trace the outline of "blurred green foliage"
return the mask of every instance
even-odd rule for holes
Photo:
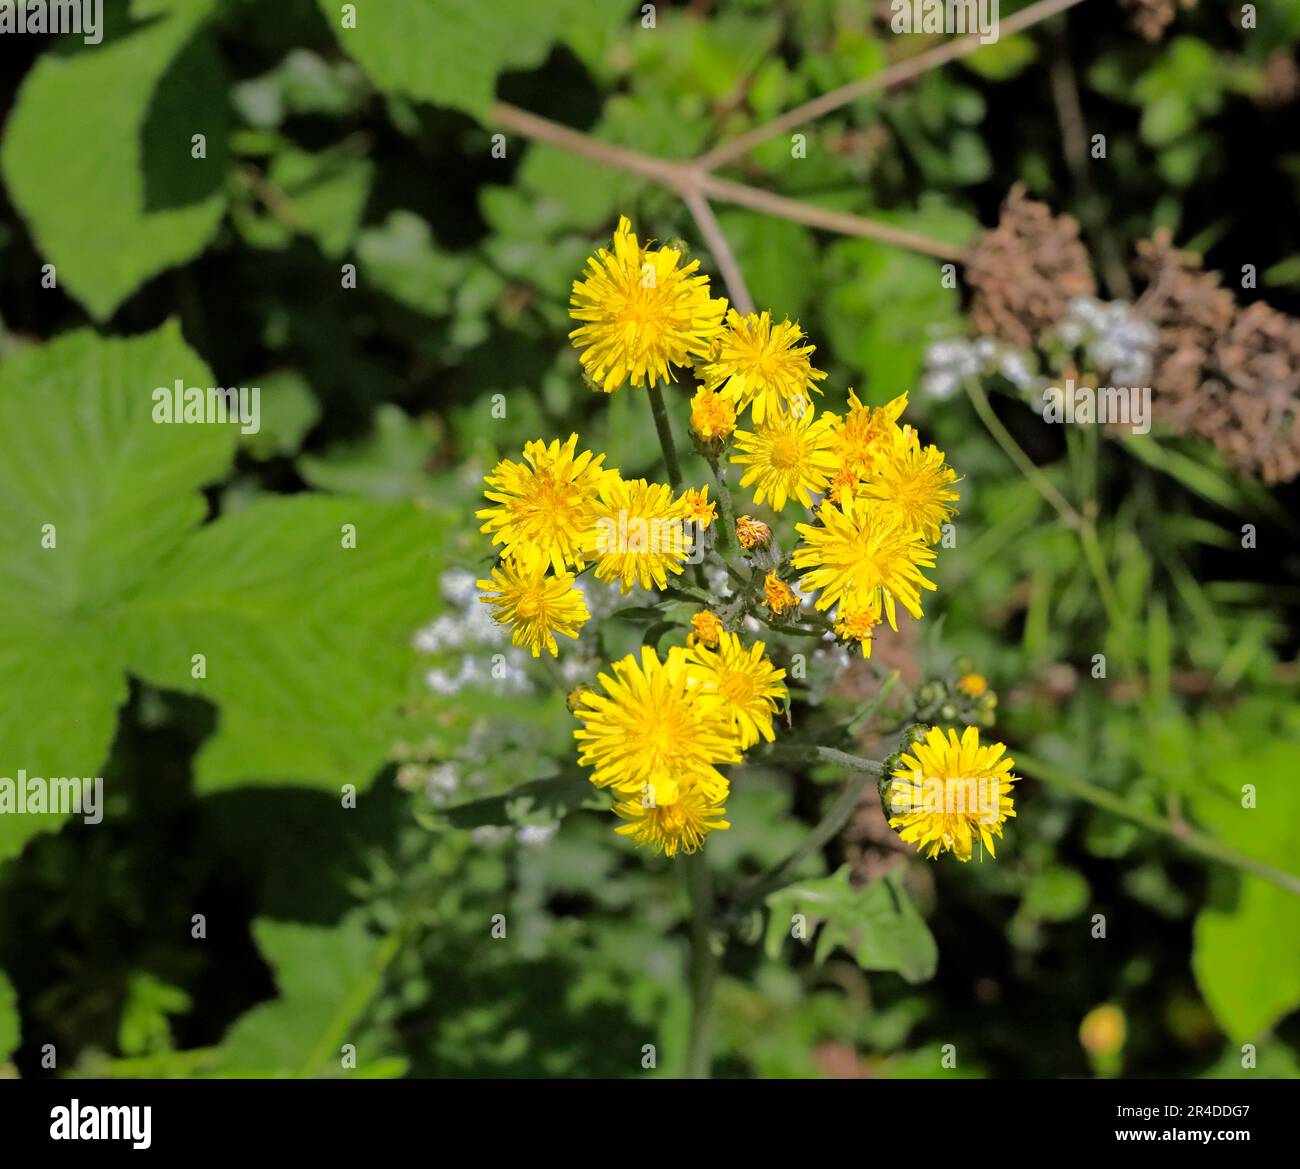
[[[623,0],[362,0],[354,29],[328,0],[110,0],[103,46],[35,41],[4,82],[0,276],[0,772],[106,776],[105,823],[0,817],[0,1066],[64,1075],[632,1075],[680,1073],[687,1013],[685,895],[672,863],[631,851],[576,768],[561,687],[509,653],[473,615],[472,582],[489,560],[473,519],[485,470],[533,437],[580,435],[630,475],[658,468],[646,404],[638,394],[591,395],[566,340],[568,284],[621,211],[647,236],[699,240],[678,199],[646,182],[511,135],[494,158],[491,104],[498,97],[636,150],[680,160],[913,51],[857,0],[659,4],[653,29]],[[1069,499],[1092,501],[1116,596],[1108,607],[1079,542],[1008,461],[967,403],[915,393],[930,343],[963,332],[963,297],[932,259],[737,209],[718,211],[758,304],[801,320],[837,405],[850,385],[875,403],[912,389],[912,413],[963,476],[958,546],[940,557],[937,597],[895,647],[910,676],[885,706],[902,719],[916,680],[951,680],[963,655],[999,692],[997,736],[1033,762],[996,863],[908,862],[863,884],[837,839],[798,866],[795,883],[737,921],[718,993],[718,1070],[729,1075],[1090,1075],[1077,1026],[1097,1003],[1117,1002],[1128,1018],[1125,1073],[1299,1075],[1300,898],[1044,782],[1056,771],[1294,874],[1300,816],[1294,493],[1235,480],[1203,446],[1060,435],[1010,395],[994,394],[997,414]],[[1107,232],[1124,250],[1162,223],[1227,270],[1257,262],[1280,307],[1295,312],[1300,152],[1294,109],[1259,105],[1268,59],[1300,41],[1300,4],[1273,0],[1248,34],[1203,4],[1157,45],[1138,41],[1111,0],[1090,0],[1060,25],[1030,31],[804,126],[805,155],[778,136],[739,163],[741,181],[964,245],[1014,182]],[[843,778],[833,766],[747,767],[707,853],[725,895],[794,851]],[[863,750],[847,732],[881,674],[813,653],[808,639],[770,637],[775,654],[811,658],[791,737]],[[262,429],[154,426],[149,391],[177,380],[262,387]],[[1050,77],[1065,61],[1079,80],[1090,130],[1108,137],[1093,189],[1077,189],[1063,159]],[[567,685],[639,642],[636,624],[611,617],[571,655]],[[788,937],[793,913],[808,916],[807,947]],[[662,612],[679,640],[692,606]],[[681,441],[688,395],[669,393]],[[1259,549],[1241,550],[1241,524],[1258,525]]]

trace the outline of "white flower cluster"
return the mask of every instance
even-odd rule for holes
[[[1117,383],[1129,386],[1146,384],[1152,368],[1152,349],[1156,339],[1156,329],[1150,322],[1141,317],[1124,301],[1103,301],[1082,295],[1071,300],[1066,315],[1053,331],[1055,338],[1072,350],[1082,350],[1090,368],[1107,374]]]
[[[949,338],[934,342],[926,351],[926,371],[921,381],[922,391],[933,398],[946,399],[956,393],[964,379],[998,373],[1021,390],[1031,387],[1035,380],[1035,374],[1025,353],[992,337],[983,336],[975,338]]]
[[[426,673],[426,681],[433,692],[445,696],[455,695],[466,687],[492,687],[509,693],[527,693],[533,690],[525,669],[526,654],[514,647],[500,644],[500,631],[492,619],[488,607],[479,603],[473,574],[461,569],[450,569],[441,577],[441,591],[449,609],[415,634],[414,647],[422,653],[445,654],[451,651],[464,650],[455,668],[433,668]],[[493,657],[499,653],[504,655],[504,672],[498,670],[499,676],[493,676]]]

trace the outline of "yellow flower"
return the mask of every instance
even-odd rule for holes
[[[774,617],[798,608],[800,604],[799,598],[774,570],[768,573],[764,581],[764,590],[765,602]]]
[[[778,708],[777,700],[786,698],[787,690],[781,681],[786,671],[776,668],[766,656],[764,643],[759,640],[746,650],[737,634],[721,631],[715,652],[698,644],[688,651],[690,677],[706,692],[723,698],[742,751],[762,738],[773,742],[773,716]]]
[[[831,480],[826,490],[827,496],[837,503],[841,503],[847,498],[857,494],[860,486],[860,480],[856,472],[847,465],[842,465]]]
[[[692,399],[691,428],[700,439],[709,442],[724,440],[731,435],[735,428],[736,412],[731,402],[724,396],[701,386]]]
[[[624,594],[637,584],[646,589],[667,587],[667,573],[680,574],[693,546],[687,530],[688,506],[684,498],[674,498],[671,488],[663,484],[650,484],[645,479],[629,480],[610,475],[602,485],[594,509],[594,517],[583,551],[596,560],[595,577],[608,583],[618,581]]]
[[[910,527],[922,534],[928,545],[939,542],[942,526],[954,512],[952,505],[960,496],[950,486],[957,481],[956,472],[946,464],[944,453],[933,445],[922,449],[915,431],[910,427],[905,427],[901,438],[877,462],[875,474],[862,485],[861,493],[864,497],[881,501]]]
[[[558,574],[570,566],[580,570],[584,565],[581,547],[593,521],[595,500],[604,477],[617,473],[601,469],[605,455],[594,455],[587,451],[575,456],[578,435],[574,434],[563,445],[556,439],[548,445],[539,440],[528,442],[523,449],[524,464],[504,459],[487,475],[485,497],[498,505],[477,511],[475,516],[486,521],[479,530],[492,535],[493,544],[504,544],[503,555],[508,558],[527,550],[542,551]]]
[[[684,491],[681,499],[687,518],[698,526],[700,530],[707,530],[716,517],[716,504],[708,499],[708,484],[701,488],[689,488]]]
[[[737,413],[752,404],[753,422],[760,425],[772,413],[804,414],[812,409],[808,391],[820,392],[815,384],[828,375],[810,366],[814,346],[799,344],[805,337],[798,325],[787,320],[773,327],[770,313],[741,315],[733,309],[727,313],[727,327],[718,338],[708,361],[700,371],[706,386],[723,394],[734,402]]]
[[[904,392],[883,407],[873,407],[862,404],[851,388],[849,394],[850,408],[838,425],[834,452],[839,466],[861,479],[869,477],[875,470],[881,457],[891,451],[894,443],[902,436],[897,421],[907,406],[909,396]]]
[[[835,441],[835,414],[827,414],[814,420],[811,406],[803,415],[769,414],[766,421],[753,432],[736,431],[737,454],[732,455],[731,462],[747,466],[740,483],[741,488],[755,485],[755,503],[760,504],[769,499],[774,510],[781,511],[789,498],[795,499],[805,507],[812,507],[812,495],[824,488],[838,465],[832,451]]]
[[[891,627],[897,630],[895,600],[915,618],[923,616],[919,590],[936,588],[920,571],[935,564],[935,553],[925,545],[922,537],[880,506],[864,500],[848,498],[841,507],[825,500],[818,510],[819,525],[797,524],[796,528],[806,542],[797,547],[791,560],[795,568],[812,569],[799,580],[804,591],[821,590],[815,606],[822,611],[838,603],[850,612],[865,609],[884,610]]]
[[[477,586],[483,594],[479,600],[492,606],[494,622],[512,628],[512,643],[529,648],[533,657],[538,657],[544,647],[552,656],[559,656],[555,633],[574,639],[590,617],[582,593],[576,588],[574,575],[566,571],[548,577],[549,562],[539,551],[525,551],[516,558],[508,558],[492,570],[491,579],[477,580]]]
[[[879,608],[870,607],[850,612],[841,608],[835,623],[835,632],[842,640],[859,642],[863,658],[870,658],[875,626],[882,622]]]
[[[1115,1004],[1104,1003],[1090,1010],[1082,1021],[1078,1032],[1081,1045],[1091,1055],[1103,1058],[1115,1057],[1122,1049],[1126,1038],[1126,1019],[1123,1010]]]
[[[948,850],[964,862],[970,860],[973,842],[978,836],[991,855],[995,855],[994,836],[1001,836],[1005,819],[1016,816],[1011,790],[1018,777],[1010,773],[1014,761],[1004,756],[1005,746],[999,743],[981,746],[976,728],[966,726],[959,741],[956,731],[931,727],[926,738],[902,755],[887,791],[892,813],[889,824],[899,831],[900,838],[931,859]]]
[[[605,694],[587,693],[575,714],[584,725],[573,733],[579,744],[579,763],[594,768],[590,779],[598,787],[611,787],[627,797],[651,797],[656,805],[675,804],[683,792],[698,790],[712,802],[725,796],[727,781],[714,765],[739,762],[740,754],[728,714],[716,697],[702,692],[689,678],[685,650],[674,646],[662,663],[653,647],[642,647],[640,661],[632,654],[613,664],[611,674],[598,675]]]
[[[972,673],[964,676],[957,682],[957,689],[969,697],[978,698],[987,690],[988,684],[986,678],[978,674]]]
[[[766,524],[747,515],[736,518],[736,535],[741,546],[747,550],[757,547],[765,547],[770,543],[772,536],[771,528]]]
[[[679,851],[689,854],[696,851],[710,831],[730,829],[730,823],[724,819],[726,791],[725,784],[722,795],[714,797],[700,789],[685,789],[672,803],[662,804],[646,799],[630,799],[616,803],[614,809],[616,815],[629,822],[616,827],[615,832],[631,837],[639,847],[648,845],[670,857]]]
[[[584,323],[570,333],[584,368],[603,391],[611,392],[628,383],[638,387],[673,380],[669,365],[688,366],[694,357],[704,357],[721,328],[727,301],[710,299],[708,277],[693,275],[699,264],[698,260],[679,266],[683,255],[672,247],[650,250],[639,243],[627,218],[621,216],[611,250],[601,248],[588,262],[581,279],[573,283],[569,316]]]
[[[703,610],[693,616],[691,620],[693,632],[688,638],[688,644],[698,643],[713,648],[717,647],[723,628],[721,621],[711,610]]]

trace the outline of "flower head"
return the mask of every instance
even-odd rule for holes
[[[935,564],[935,553],[925,545],[922,536],[883,507],[864,500],[847,498],[841,507],[825,500],[818,510],[819,525],[797,524],[796,529],[806,542],[797,547],[791,561],[796,568],[811,569],[799,581],[804,591],[821,590],[815,606],[824,610],[837,603],[850,612],[866,609],[884,610],[892,629],[897,629],[895,610],[896,600],[916,619],[922,616],[919,590],[936,588],[920,571]]]
[[[680,263],[683,254],[669,247],[652,250],[640,244],[627,217],[621,217],[610,249],[601,248],[588,262],[581,279],[573,283],[569,316],[584,323],[570,333],[584,368],[603,392],[611,392],[627,384],[652,386],[672,379],[670,365],[687,366],[693,358],[706,356],[713,338],[720,332],[727,301],[710,299],[708,277],[694,275],[700,262]]]
[[[977,698],[984,694],[988,687],[987,679],[979,674],[972,673],[963,676],[956,684],[957,690],[971,698]]]
[[[976,728],[966,726],[959,740],[955,731],[931,727],[925,739],[902,755],[886,792],[892,814],[889,821],[903,839],[931,859],[948,850],[964,862],[970,860],[973,842],[978,836],[991,855],[995,855],[994,836],[1001,836],[1005,819],[1016,816],[1011,790],[1018,777],[1010,773],[1014,761],[1004,756],[1005,746],[999,743],[981,746]]]
[[[701,488],[688,488],[683,493],[681,499],[687,518],[701,529],[706,531],[716,517],[716,503],[708,499],[708,484]]]
[[[812,495],[824,488],[838,466],[834,454],[836,415],[828,414],[814,419],[811,407],[802,415],[772,413],[754,432],[736,431],[736,452],[730,461],[747,467],[741,480],[741,487],[754,486],[757,505],[769,499],[773,509],[779,512],[792,497],[805,507],[812,507]]]
[[[692,399],[691,418],[691,429],[698,438],[707,443],[719,443],[730,437],[735,428],[736,416],[735,409],[729,398],[701,386]]]
[[[750,550],[759,547],[765,547],[770,543],[772,536],[772,529],[765,523],[747,515],[736,518],[736,533],[738,541],[743,549]]]
[[[758,641],[746,649],[737,634],[721,631],[716,652],[698,644],[688,651],[688,668],[691,679],[707,693],[723,698],[742,751],[762,738],[773,742],[773,716],[778,708],[778,699],[786,698],[787,690],[781,680],[786,672],[775,667],[766,655],[764,642]]]
[[[939,542],[942,527],[953,513],[953,504],[960,496],[951,486],[957,479],[956,472],[946,464],[944,453],[933,445],[921,448],[916,432],[910,426],[903,428],[903,434],[877,462],[874,475],[861,485],[861,493],[864,497],[881,501],[910,527],[921,533],[928,545]]]
[[[816,383],[828,375],[810,366],[814,346],[799,344],[805,339],[802,330],[789,320],[774,326],[769,312],[741,315],[733,309],[727,313],[727,328],[719,335],[709,360],[700,370],[706,386],[723,394],[733,402],[738,413],[752,404],[753,421],[759,425],[773,413],[801,414],[811,409],[808,391],[817,391]]]
[[[725,786],[722,795],[713,796],[701,788],[685,789],[670,803],[658,803],[646,798],[626,799],[615,804],[614,812],[627,822],[618,826],[616,832],[630,837],[640,846],[650,846],[672,858],[679,851],[689,854],[696,851],[710,831],[727,829],[731,826],[725,819]]]
[[[574,576],[567,571],[548,576],[549,563],[539,551],[526,551],[514,558],[508,558],[492,570],[491,579],[477,580],[481,601],[492,606],[494,622],[511,627],[513,643],[527,648],[535,658],[545,649],[553,656],[559,656],[555,633],[574,639],[589,617],[583,594],[576,586]]]
[[[875,628],[882,620],[879,608],[872,606],[852,611],[845,610],[842,605],[835,623],[835,632],[842,640],[858,642],[864,659],[871,656],[872,642]]]
[[[602,485],[593,512],[593,520],[583,551],[596,561],[595,577],[608,583],[618,581],[624,594],[637,584],[646,589],[666,587],[668,573],[679,575],[694,546],[687,530],[688,502],[682,497],[674,497],[670,486],[609,476]]]
[[[723,630],[722,623],[715,613],[710,610],[703,610],[693,616],[691,620],[693,632],[688,639],[688,644],[700,644],[715,649],[719,643],[719,638]]]
[[[476,516],[484,521],[480,531],[491,534],[493,543],[504,545],[503,556],[510,558],[525,550],[541,551],[558,574],[570,566],[580,570],[584,565],[581,548],[594,517],[594,507],[602,481],[613,472],[602,469],[604,454],[593,456],[591,452],[576,453],[577,435],[573,433],[563,445],[556,439],[548,445],[538,439],[525,444],[522,464],[505,458],[486,477],[485,497],[497,505],[477,511]]]
[[[584,725],[573,733],[579,744],[579,763],[592,767],[592,783],[638,799],[649,795],[657,806],[675,804],[683,792],[698,790],[714,801],[726,794],[726,780],[714,765],[739,761],[740,754],[729,716],[720,700],[692,683],[687,670],[686,651],[675,646],[662,663],[652,647],[644,646],[639,658],[631,654],[612,665],[612,674],[598,675],[605,694],[588,693],[575,714]]]
[[[779,616],[799,608],[800,600],[790,587],[773,570],[768,572],[764,582],[764,594],[765,602],[773,616]]]
[[[834,450],[838,466],[862,479],[869,477],[875,470],[881,458],[891,450],[901,434],[897,421],[907,406],[909,396],[905,393],[900,395],[881,408],[862,404],[851,388],[849,394],[850,407],[838,425]]]

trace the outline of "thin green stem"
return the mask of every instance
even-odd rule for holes
[[[655,424],[663,454],[669,480],[674,492],[680,492],[682,485],[682,473],[666,407],[660,386],[654,383],[648,390]]]
[[[711,877],[705,852],[698,851],[683,858],[691,911],[690,985],[691,998],[690,1029],[688,1038],[685,1074],[687,1078],[706,1079],[711,1076],[712,1066],[714,993],[719,967],[719,958],[713,949],[711,937],[713,924],[714,906]]]
[[[882,763],[819,745],[785,745],[771,748],[766,758],[795,762],[828,762],[855,773],[846,783],[819,822],[797,847],[780,862],[742,887],[737,893],[733,905],[733,911],[739,912],[759,903],[771,893],[790,883],[803,862],[840,833],[870,786],[884,771]]]
[[[1017,750],[1015,757],[1018,769],[1048,784],[1059,788],[1097,807],[1130,820],[1151,831],[1159,834],[1206,858],[1262,878],[1293,894],[1300,896],[1300,876],[1273,866],[1241,852],[1208,833],[1192,828],[1183,821],[1176,821],[1135,806],[1122,797],[1081,778],[1072,775]]]
[[[1077,529],[1083,518],[1056,487],[1032,461],[997,417],[982,387],[975,378],[962,379],[966,391],[978,415],[997,443],[1035,489],[1058,513],[1067,526]]]
[[[709,456],[708,461],[716,483],[720,516],[715,538],[717,551],[724,561],[729,560],[736,550],[734,503],[725,478],[725,473],[715,456]]]

